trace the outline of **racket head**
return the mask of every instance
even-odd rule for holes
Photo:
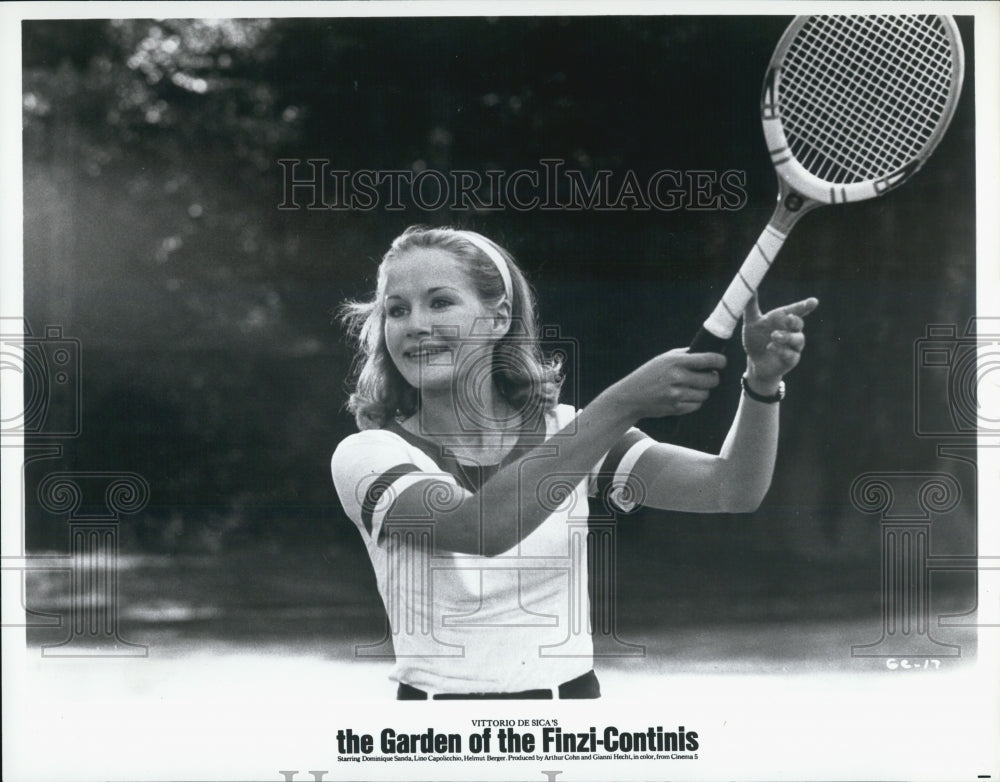
[[[778,175],[790,189],[817,203],[841,203],[874,198],[903,183],[922,166],[942,138],[954,114],[963,82],[965,54],[954,18],[944,15],[884,15],[830,16],[797,16],[783,35],[770,61],[762,90],[761,113],[764,134]]]

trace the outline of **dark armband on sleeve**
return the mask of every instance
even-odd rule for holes
[[[633,510],[641,501],[642,495],[641,487],[628,486],[628,479],[638,459],[646,449],[657,442],[639,429],[632,429],[624,435],[605,457],[598,471],[596,485],[597,496],[611,502],[616,509],[626,512]]]
[[[373,515],[378,504],[385,494],[399,478],[420,470],[417,466],[412,464],[400,464],[381,474],[369,487],[365,494],[361,507],[361,520],[369,535],[373,534]]]

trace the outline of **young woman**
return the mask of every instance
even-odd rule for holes
[[[681,348],[657,356],[605,390],[580,411],[558,403],[559,367],[546,361],[539,349],[533,297],[523,275],[508,252],[478,233],[460,230],[414,227],[396,239],[380,264],[375,298],[346,306],[344,318],[359,344],[357,384],[348,404],[361,431],[340,442],[332,458],[333,478],[340,500],[364,539],[389,619],[396,662],[390,678],[398,682],[398,699],[598,697],[586,591],[585,512],[588,496],[602,487],[620,510],[636,505],[683,511],[744,512],[756,509],[768,489],[775,460],[783,376],[797,365],[804,345],[803,318],[818,305],[812,298],[761,314],[755,299],[744,314],[743,343],[748,357],[742,398],[721,452],[713,455],[655,441],[633,426],[642,418],[683,415],[699,409],[717,383],[727,359],[718,353],[692,354]]]

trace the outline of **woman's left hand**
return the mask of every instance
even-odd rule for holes
[[[816,298],[810,298],[774,309],[765,314],[760,311],[756,293],[744,311],[743,343],[748,359],[748,373],[762,392],[765,387],[776,387],[784,375],[798,365],[805,343],[804,318],[820,304]]]

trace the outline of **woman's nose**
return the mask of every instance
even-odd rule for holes
[[[422,336],[431,334],[429,313],[423,307],[416,307],[411,310],[407,325],[407,332],[408,336]]]

